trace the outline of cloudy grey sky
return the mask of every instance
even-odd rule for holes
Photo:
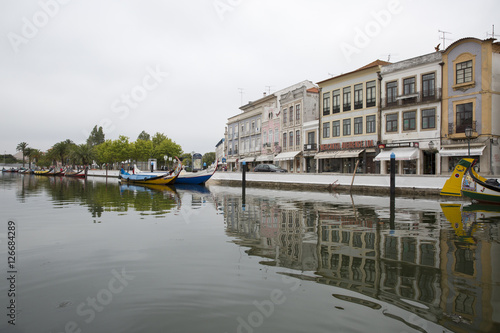
[[[0,108],[2,115],[0,126],[0,152],[14,153],[18,143],[25,141],[30,147],[46,150],[57,142],[70,139],[76,143],[84,143],[93,126],[100,124],[104,127],[106,139],[115,139],[124,134],[134,142],[142,129],[151,134],[162,132],[182,146],[184,151],[204,153],[215,149],[215,145],[222,138],[227,118],[238,113],[241,103],[260,98],[263,92],[280,90],[303,80],[319,81],[360,67],[376,59],[397,61],[432,52],[440,40],[438,30],[448,31],[446,45],[464,37],[486,38],[494,23],[500,35],[499,0],[457,1],[368,0],[356,1],[299,0],[193,0],[189,1],[117,0],[3,0],[0,4]]]

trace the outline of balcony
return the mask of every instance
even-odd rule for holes
[[[411,105],[423,103],[427,103],[436,102],[441,100],[441,89],[436,89],[426,92],[426,95],[424,95],[423,92],[417,92],[412,94],[404,95],[400,95],[390,101],[387,97],[382,99],[382,108],[386,109]]]
[[[317,144],[315,143],[311,143],[313,144],[304,144],[304,149],[302,150],[307,151],[317,151]]]

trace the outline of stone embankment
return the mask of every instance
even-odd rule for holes
[[[357,174],[353,181],[353,176],[348,174],[335,174],[331,173],[313,174],[275,173],[263,173],[247,172],[246,177],[246,187],[280,189],[319,191],[354,192],[355,193],[388,195],[390,190],[390,175],[366,174]],[[397,195],[411,196],[417,196],[438,195],[445,182],[450,176],[424,175],[396,175],[395,181]],[[216,172],[207,184],[234,186],[241,187],[242,176],[242,172]],[[89,170],[88,175],[106,177],[106,171],[104,170]],[[107,170],[108,177],[118,177],[119,170]]]

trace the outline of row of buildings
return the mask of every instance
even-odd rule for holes
[[[252,167],[261,163],[275,163],[289,172],[300,173],[336,172],[341,173],[388,173],[391,153],[396,155],[396,174],[445,174],[451,172],[460,159],[469,155],[479,160],[479,171],[484,174],[500,174],[500,149],[498,142],[500,135],[500,44],[493,39],[462,38],[443,50],[394,63],[377,60],[356,70],[315,83],[306,80],[258,99],[240,107],[240,113],[228,119],[224,137],[217,145],[217,157],[227,164],[228,170],[239,170],[243,162]]]

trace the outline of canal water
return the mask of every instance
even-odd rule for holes
[[[388,197],[328,193],[247,189],[244,198],[239,188],[215,186],[148,187],[119,185],[116,178],[92,178],[85,180],[4,173],[0,177],[0,268],[1,332],[373,332],[500,332],[500,213],[459,201],[428,199],[396,198],[392,206]]]

